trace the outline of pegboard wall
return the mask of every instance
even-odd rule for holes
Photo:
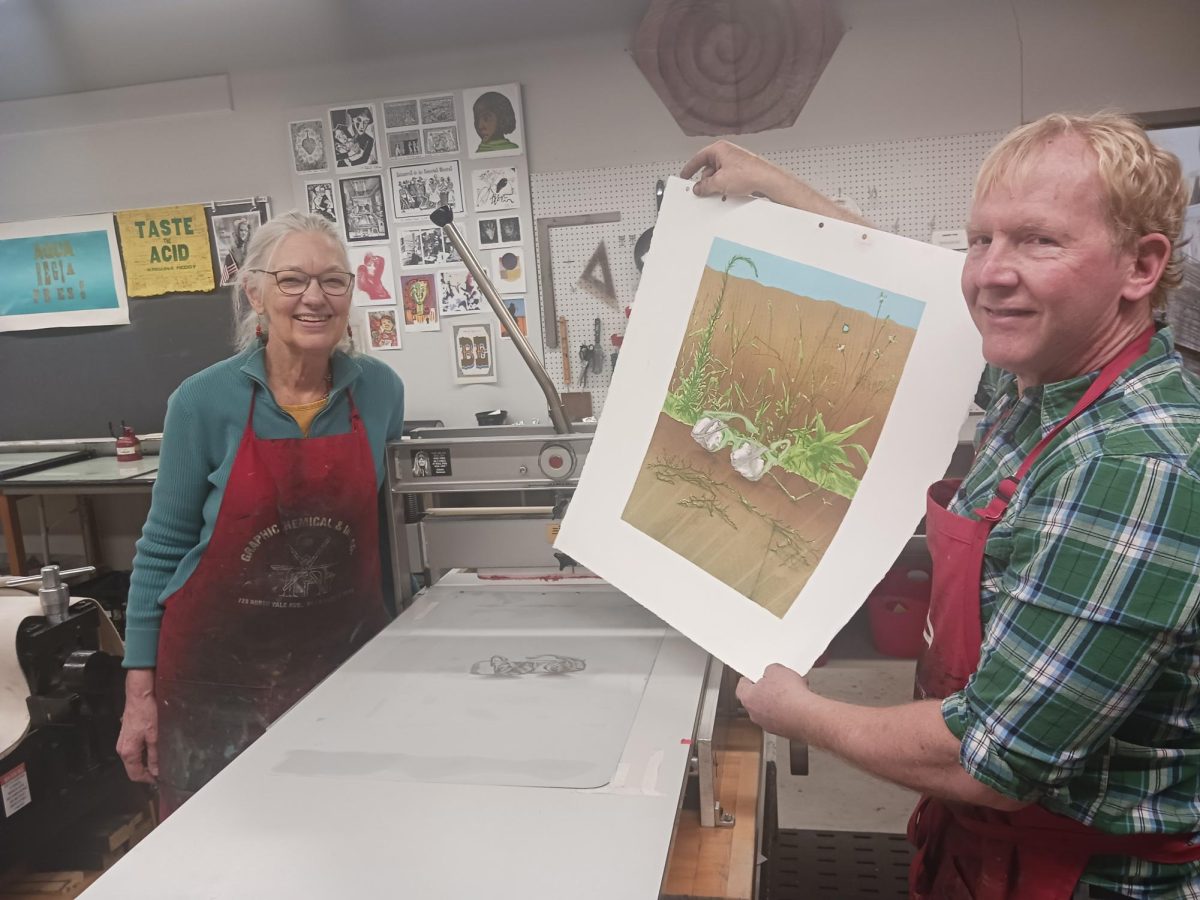
[[[594,414],[601,413],[612,373],[610,335],[625,333],[625,309],[634,303],[639,274],[634,262],[634,247],[640,234],[655,223],[655,181],[679,174],[686,160],[653,164],[530,175],[534,218],[620,212],[620,222],[555,228],[549,230],[549,247],[537,246],[539,256],[549,251],[557,314],[567,319],[570,384],[564,379],[563,350],[541,347],[548,373],[560,390],[591,392]],[[964,227],[975,174],[987,152],[1002,138],[1003,132],[763,153],[767,159],[806,180],[820,191],[858,210],[879,228],[917,240],[928,240],[933,231]],[[613,300],[580,280],[601,242],[606,250],[615,296]],[[594,320],[599,319],[604,361],[603,370],[589,373],[583,385],[579,345],[594,342]],[[547,334],[555,323],[545,322]]]

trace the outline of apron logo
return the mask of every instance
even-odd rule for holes
[[[310,591],[317,597],[324,596],[335,577],[331,570],[331,564],[318,564],[319,558],[329,545],[331,539],[327,537],[312,554],[302,554],[293,546],[287,547],[297,565],[272,565],[270,569],[282,578],[281,596],[291,598],[306,598],[310,596]]]

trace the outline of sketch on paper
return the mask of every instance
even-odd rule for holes
[[[510,659],[501,655],[494,655],[487,660],[481,660],[471,665],[470,673],[477,675],[515,676],[534,675],[563,675],[586,670],[586,659],[552,654],[541,654],[521,659]]]
[[[621,519],[780,618],[785,615],[831,543],[865,473],[888,414],[924,309],[923,302],[719,238],[713,241],[669,387],[646,454]]]
[[[500,166],[475,170],[471,175],[472,193],[474,208],[477,212],[486,212],[513,209],[519,205],[519,197],[517,189],[517,167]]]

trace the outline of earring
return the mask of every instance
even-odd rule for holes
[[[347,329],[347,337],[353,342],[353,334],[352,327],[348,322]]]
[[[261,344],[265,344],[266,340],[263,329],[261,320],[256,324],[255,335],[257,341]]]

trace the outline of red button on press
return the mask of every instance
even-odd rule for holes
[[[564,461],[561,456],[553,455],[548,458],[548,465],[553,469],[558,469],[562,467],[564,463]]]

